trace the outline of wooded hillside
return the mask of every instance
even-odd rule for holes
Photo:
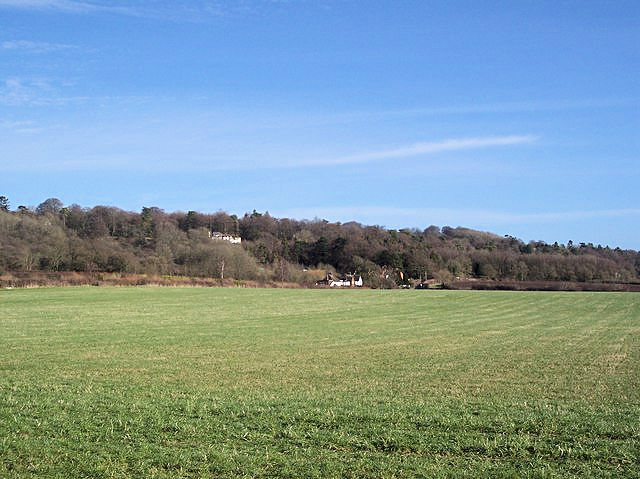
[[[318,219],[310,221],[274,217],[254,211],[239,218],[221,211],[209,215],[193,211],[167,213],[155,207],[145,207],[139,214],[107,206],[87,208],[76,205],[65,206],[54,197],[31,209],[21,206],[12,212],[5,196],[0,199],[0,271],[69,271],[138,273],[273,280],[311,284],[317,280],[317,270],[360,274],[370,287],[390,287],[411,281],[430,279],[447,282],[457,279],[475,278],[524,281],[640,282],[640,252],[584,243],[552,244],[541,242],[525,242],[510,236],[505,237],[464,228],[430,226],[424,230],[414,229],[391,230],[378,226],[366,226],[353,222],[341,224]],[[242,236],[241,246],[211,238],[210,232],[221,232]]]

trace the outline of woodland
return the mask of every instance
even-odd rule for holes
[[[509,235],[503,236],[462,227],[438,226],[395,230],[353,222],[335,223],[321,219],[303,220],[276,217],[255,210],[240,217],[221,211],[208,214],[195,211],[168,213],[156,207],[143,207],[139,213],[108,206],[83,207],[76,204],[66,206],[57,198],[49,198],[36,207],[19,206],[13,211],[6,196],[0,196],[0,272],[64,271],[149,274],[249,280],[280,281],[308,286],[314,284],[326,271],[335,275],[356,274],[362,276],[366,286],[376,288],[414,285],[430,281],[444,283],[460,280],[600,282],[605,283],[640,283],[640,255],[638,251],[571,241],[551,244],[541,241],[526,242]],[[214,231],[242,237],[242,244],[234,244],[211,237]]]

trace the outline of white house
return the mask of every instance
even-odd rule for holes
[[[209,235],[210,238],[216,240],[226,241],[233,244],[240,244],[241,242],[241,237],[239,236],[231,235],[226,233],[216,232],[210,232]]]
[[[349,275],[346,279],[338,280],[333,280],[329,282],[329,287],[363,287],[363,281],[361,276],[358,276],[358,279],[356,280],[354,275]]]

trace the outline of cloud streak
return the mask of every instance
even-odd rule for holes
[[[480,223],[491,225],[538,224],[562,222],[577,222],[594,219],[621,218],[640,216],[640,208],[630,208],[532,213],[524,213],[474,209],[420,208],[403,208],[372,206],[350,207],[313,207],[297,208],[273,212],[277,215],[304,218],[320,217],[335,221],[349,221],[353,220],[369,224],[384,223],[384,218],[393,218],[397,221],[405,221],[413,226],[420,224],[461,225],[467,226]]]
[[[348,111],[317,114],[311,117],[308,114],[298,120],[297,124],[323,125],[332,124],[347,124],[391,121],[408,118],[480,115],[504,115],[524,113],[551,113],[559,111],[588,110],[637,108],[640,104],[640,98],[626,97],[628,98],[600,98],[580,100],[551,100],[508,102],[485,104],[476,104],[423,107],[388,110],[372,110]]]
[[[59,131],[53,136],[41,136],[39,145],[48,145],[45,151],[59,156],[55,169],[78,169],[100,171],[129,170],[180,171],[188,165],[191,171],[207,172],[218,171],[251,171],[291,169],[305,170],[332,167],[365,165],[371,163],[393,162],[393,160],[426,157],[440,153],[529,144],[536,141],[536,137],[531,135],[495,136],[449,139],[439,141],[415,143],[411,145],[344,156],[314,158],[304,153],[304,147],[288,148],[285,140],[280,144],[273,140],[271,148],[255,151],[255,145],[224,145],[217,136],[211,137],[207,128],[196,134],[189,123],[180,128],[177,124],[153,123],[142,121],[130,123],[127,128],[115,127],[108,130],[70,124],[65,131]],[[59,105],[62,100],[52,104],[53,98],[35,96],[18,81],[0,101],[12,105]],[[12,169],[21,171],[47,168],[41,153],[31,151],[31,145],[18,143],[11,149],[16,153],[21,150],[25,160],[13,164]],[[68,165],[63,159],[72,157],[74,150],[83,161],[73,161]],[[145,99],[123,98],[128,103]],[[93,157],[94,161],[86,161],[88,155]],[[174,158],[184,158],[177,164]],[[114,102],[116,97],[104,100]],[[119,160],[126,156],[126,162]],[[151,163],[147,158],[155,158]],[[77,102],[84,101],[78,97]]]
[[[80,95],[69,95],[63,94],[75,86],[72,82],[49,78],[33,78],[11,77],[0,81],[0,105],[5,105],[13,107],[58,107],[70,105],[102,105],[107,104],[122,103],[139,105],[150,101],[153,97],[138,95],[121,96],[111,95],[96,96]]]
[[[0,118],[0,132],[4,131],[8,131],[12,133],[22,134],[25,133],[36,133],[40,132],[44,130],[44,128],[38,125],[35,121],[31,120],[8,120]]]
[[[382,117],[411,116],[459,115],[476,114],[546,112],[587,109],[613,108],[620,107],[636,107],[640,102],[639,98],[591,98],[582,100],[568,100],[564,99],[531,101],[507,102],[487,104],[454,105],[448,106],[391,110],[373,113]]]
[[[538,138],[532,135],[511,135],[509,136],[475,137],[467,138],[448,139],[434,142],[421,142],[393,149],[367,152],[365,153],[345,156],[318,162],[318,164],[333,165],[350,164],[392,159],[413,157],[418,156],[444,152],[467,150],[501,146],[509,146],[534,143]]]
[[[78,48],[74,45],[43,42],[38,42],[23,40],[12,40],[10,41],[6,41],[0,42],[0,50],[7,51],[14,51],[36,53],[45,53],[57,51],[68,50]]]
[[[120,1],[118,5],[104,0],[0,0],[0,8],[8,8],[46,12],[55,12],[73,14],[111,14],[174,21],[201,22],[205,19],[240,13],[242,14],[255,13],[256,9],[248,3],[228,0],[189,0],[158,2],[151,2],[144,0],[130,0]],[[271,2],[265,1],[264,5],[269,6]]]
[[[128,6],[120,6],[73,0],[0,0],[0,8],[13,8],[27,10],[56,11],[68,13],[84,14],[97,12],[114,13],[133,15],[139,14],[141,10]]]

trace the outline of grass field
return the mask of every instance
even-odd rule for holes
[[[0,477],[622,477],[640,476],[640,293],[542,293],[443,291],[376,291],[119,288],[0,290]]]

